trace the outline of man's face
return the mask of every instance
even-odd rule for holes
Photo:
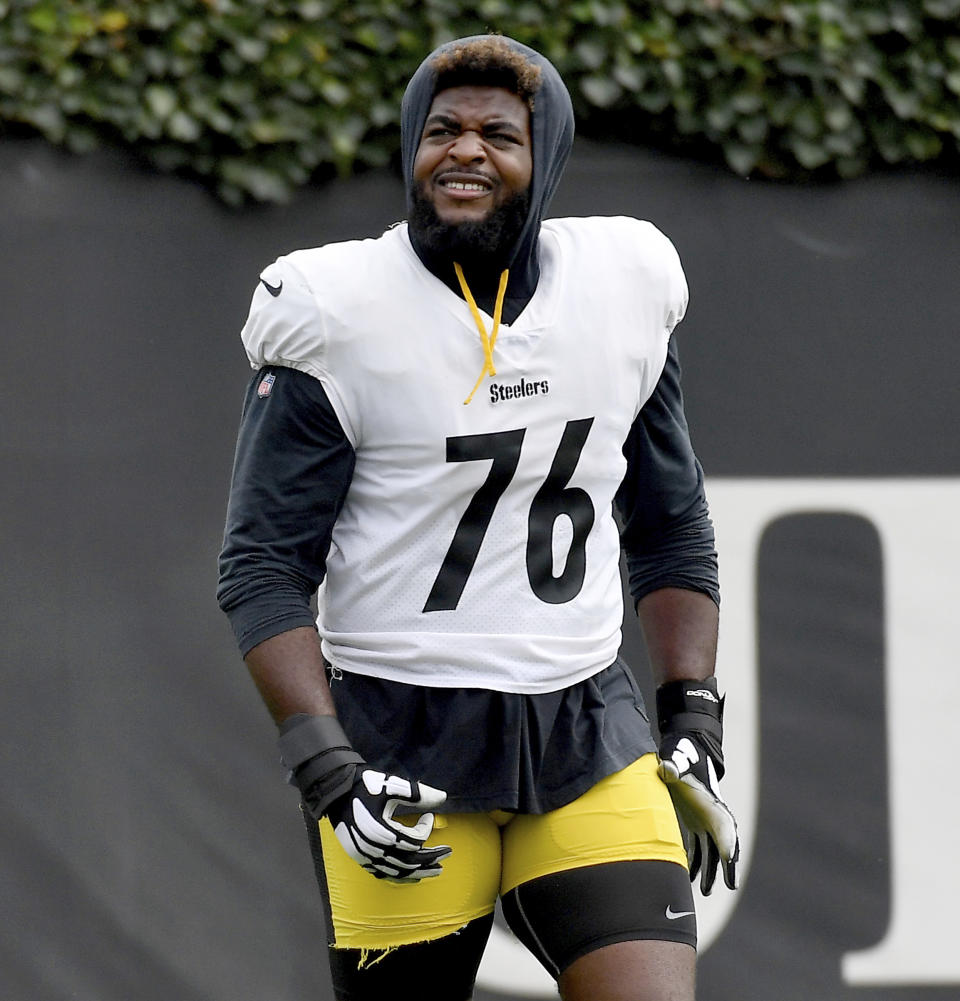
[[[458,86],[441,91],[435,96],[427,117],[413,166],[413,177],[418,199],[431,205],[439,222],[448,226],[485,221],[500,208],[526,195],[532,177],[532,151],[529,110],[524,101],[506,88],[489,86]]]

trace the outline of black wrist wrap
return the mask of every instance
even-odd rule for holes
[[[338,720],[332,716],[314,716],[306,714],[296,714],[283,722],[280,727],[279,747],[282,764],[288,769],[287,781],[299,787],[313,815],[318,818],[330,803],[352,787],[356,773],[356,766],[366,764],[365,760],[352,747]]]
[[[723,735],[723,709],[724,699],[718,695],[717,683],[714,677],[700,680],[685,680],[669,682],[659,687],[656,692],[658,726],[662,736],[683,732],[695,732],[700,735],[714,760],[719,776],[723,771],[722,739]]]

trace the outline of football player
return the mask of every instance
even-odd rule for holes
[[[734,819],[721,798],[723,705],[714,676],[719,594],[713,529],[683,410],[674,329],[685,313],[688,289],[675,248],[653,225],[629,217],[543,219],[573,143],[570,95],[548,59],[503,36],[475,36],[443,45],[426,59],[409,83],[402,106],[402,149],[408,218],[378,237],[295,251],[261,273],[242,337],[254,375],[245,401],[228,512],[219,593],[251,674],[279,729],[280,756],[301,797],[327,919],[333,984],[338,1001],[388,998],[404,985],[421,1001],[469,999],[498,898],[509,925],[553,977],[566,1001],[687,1001],[694,997],[696,924],[691,878],[708,894],[719,870],[733,889],[739,845]],[[621,659],[621,551],[657,684],[658,747],[637,683]]]

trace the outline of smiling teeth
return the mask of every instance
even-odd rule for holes
[[[444,182],[445,186],[456,190],[469,191],[485,191],[487,190],[486,186],[478,183],[468,183],[456,181],[449,181]]]

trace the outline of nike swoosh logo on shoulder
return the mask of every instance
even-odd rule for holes
[[[277,286],[273,286],[264,279],[260,277],[260,282],[273,297],[278,297],[282,291],[283,285],[282,279]]]
[[[674,911],[671,905],[667,905],[665,912],[665,915],[668,920],[676,920],[684,917],[696,915],[694,911]]]

